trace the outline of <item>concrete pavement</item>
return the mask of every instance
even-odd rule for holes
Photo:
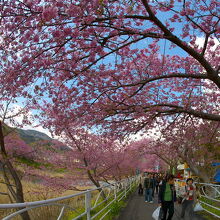
[[[158,207],[157,196],[157,194],[156,194],[154,199],[154,203],[145,203],[144,200],[144,196],[139,196],[137,192],[135,192],[130,198],[126,207],[122,210],[121,214],[117,220],[155,220],[152,218],[152,214],[154,210]],[[180,212],[181,208],[180,205],[175,205],[175,211],[174,216],[172,220],[180,220]],[[185,220],[205,220],[203,217],[199,216],[198,217],[197,213],[193,219],[191,219],[188,217],[188,213],[186,213]]]

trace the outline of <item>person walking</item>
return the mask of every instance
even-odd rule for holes
[[[188,211],[190,220],[191,219],[193,219],[194,213],[193,209],[194,203],[194,202],[196,199],[196,188],[193,184],[193,180],[192,178],[188,178],[186,181],[185,192],[183,195],[184,196],[183,199],[182,204],[181,219],[184,219],[185,216],[185,212]]]
[[[138,195],[143,195],[143,187],[144,183],[142,175],[140,177],[138,189]]]
[[[157,195],[159,191],[159,187],[160,179],[158,175],[155,180],[155,189]]]
[[[154,197],[156,186],[156,174],[154,174],[152,175],[154,188],[153,187],[152,197]]]
[[[154,181],[152,177],[152,174],[148,174],[148,175],[147,179],[146,177],[144,181],[145,195],[145,202],[148,202],[153,203],[152,197],[154,186]]]
[[[162,209],[163,213],[163,215],[162,220],[171,220],[174,214],[174,202],[176,202],[176,193],[174,185],[174,175],[170,174],[168,174],[167,176],[166,174],[165,180],[163,180],[159,190],[158,199],[158,201]],[[167,219],[167,212],[169,212],[168,217]]]

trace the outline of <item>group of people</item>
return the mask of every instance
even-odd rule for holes
[[[138,192],[140,195],[144,193],[143,188],[145,189],[145,202],[148,202],[153,203],[153,198],[155,193],[158,194],[159,189],[159,185],[163,178],[162,179],[162,175],[156,174],[148,174],[147,178],[144,179],[144,180],[141,178],[139,186],[139,192]]]
[[[193,183],[193,179],[189,177],[186,181],[186,186],[185,186],[181,196],[177,198],[174,182],[175,180],[175,176],[171,174],[168,174],[164,176],[152,174],[149,173],[148,176],[140,181],[138,192],[140,195],[145,194],[145,202],[153,203],[153,199],[155,192],[158,196],[158,202],[161,207],[160,218],[162,220],[171,220],[174,214],[174,203],[177,202],[182,205],[181,215],[181,219],[184,219],[185,214],[187,209],[190,219],[193,219],[193,206],[196,200],[196,188]]]

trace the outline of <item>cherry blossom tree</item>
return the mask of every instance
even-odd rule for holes
[[[14,87],[14,94],[10,93],[5,89],[3,83],[0,86],[0,156],[3,180],[2,184],[6,184],[7,190],[8,190],[7,194],[11,202],[25,202],[23,188],[21,180],[21,173],[17,168],[21,163],[18,159],[23,157],[31,159],[32,155],[33,149],[28,145],[20,138],[16,132],[16,127],[22,127],[25,125],[31,125],[31,115],[29,114],[29,110],[30,104],[29,100],[25,100],[18,91],[16,92]],[[30,219],[28,214],[29,213],[25,212],[21,214],[22,219]],[[5,70],[1,67],[2,74]]]
[[[211,122],[204,120],[198,120],[194,118],[188,117],[180,117],[174,122],[161,130],[161,135],[156,139],[150,139],[144,138],[131,144],[130,148],[135,148],[139,155],[143,155],[149,160],[153,154],[159,158],[170,167],[171,172],[174,168],[176,171],[178,163],[187,163],[189,166],[192,172],[205,182],[210,182],[214,174],[214,169],[212,169],[211,164],[219,160],[219,154],[220,156],[219,147],[219,122]],[[150,167],[150,162],[147,166]]]
[[[140,0],[136,1],[124,0],[115,1],[107,0],[83,0],[77,1],[71,0],[38,0],[30,1],[6,0],[0,3],[1,38],[0,59],[1,64],[0,75],[0,84],[5,93],[15,96],[21,94],[32,102],[32,109],[41,110],[44,126],[52,130],[55,126],[57,131],[72,120],[76,127],[85,126],[89,129],[94,129],[93,125],[101,125],[105,127],[107,132],[111,131],[120,135],[128,134],[153,127],[155,121],[162,127],[168,123],[177,125],[176,121],[183,115],[211,121],[220,121],[219,110],[219,91],[220,87],[219,64],[219,15],[218,10],[219,2],[215,0],[204,1],[200,0],[186,0],[156,1]],[[67,131],[66,135],[71,143],[75,143],[76,150],[78,144],[72,133]],[[93,163],[88,165],[88,170],[94,169]],[[202,45],[198,44],[198,39],[204,39]],[[175,139],[181,135],[177,131]],[[90,153],[84,151],[85,157]],[[184,136],[185,143],[188,137]],[[100,156],[97,154],[93,160]]]
[[[34,150],[33,149],[30,145],[26,144],[15,131],[14,132],[10,132],[9,134],[5,136],[4,140],[5,142],[5,146],[6,150],[11,157],[20,157],[24,156],[31,159],[32,158],[32,154]]]
[[[146,154],[144,158],[143,156],[140,163],[139,162],[139,167],[142,172],[152,172],[156,173],[157,172],[161,173],[163,172],[167,172],[168,168],[167,164],[161,159],[156,155],[152,154]]]
[[[177,153],[165,140],[161,141],[162,140],[156,140],[152,138],[143,138],[137,141],[131,142],[129,148],[133,148],[136,153],[138,156],[145,163],[141,163],[141,167],[149,168],[150,169],[155,170],[158,165],[159,165],[161,171],[167,171],[169,167],[171,173],[172,172],[174,168],[176,170],[180,158]]]
[[[14,167],[14,166],[11,160],[13,159],[8,153],[6,149],[5,141],[2,127],[2,123],[0,119],[0,138],[1,160],[4,180],[10,194],[8,194],[10,199],[11,199],[11,195],[15,201],[18,202],[24,202],[24,197],[22,184],[18,173]],[[27,212],[22,212],[21,215],[22,219],[27,220],[31,219],[30,218]],[[16,152],[17,148],[15,151]],[[14,185],[15,187],[12,186]]]
[[[214,162],[219,161],[219,154],[220,156],[219,147],[219,122],[212,122],[197,120],[189,118],[182,118],[176,121],[175,125],[172,125],[173,129],[163,131],[163,141],[169,144],[170,150],[174,152],[180,158],[182,162],[186,162],[189,166],[193,173],[201,178],[204,182],[209,182],[213,174],[211,164]]]
[[[100,187],[100,181],[108,181],[113,178],[117,180],[121,179],[127,175],[131,175],[131,172],[136,168],[132,164],[132,158],[126,150],[126,145],[119,142],[113,137],[94,134],[82,128],[77,128],[71,123],[68,125],[64,125],[62,134],[64,141],[71,149],[72,151],[66,152],[65,159],[62,163],[66,163],[66,167],[71,170],[78,168],[78,169],[82,170],[82,175],[86,175],[89,179],[96,187]]]
[[[11,202],[24,202],[24,194],[21,179],[20,173],[16,166],[19,162],[18,163],[18,158],[22,158],[23,156],[31,158],[33,149],[23,141],[20,138],[16,132],[16,126],[22,127],[31,123],[31,117],[29,113],[28,115],[30,103],[27,99],[26,101],[22,98],[20,93],[9,93],[5,89],[3,83],[0,86],[0,148],[0,159],[2,171],[3,180],[2,184],[6,184],[7,190],[7,195]],[[22,219],[29,220],[29,216],[27,212],[21,214]],[[22,106],[17,104],[19,99],[21,105],[22,101]],[[1,66],[1,71],[4,71]],[[10,126],[6,125],[9,124]]]
[[[209,120],[219,121],[219,90],[220,86],[219,67],[219,46],[216,42],[219,36],[219,24],[218,1],[212,0],[205,2],[200,0],[186,1],[175,0],[167,1],[153,1],[141,0],[133,2],[129,0],[112,1],[102,0],[61,1],[57,0],[47,1],[10,0],[1,3],[1,22],[2,46],[1,55],[2,73],[1,82],[6,90],[11,93],[23,91],[23,95],[32,99],[33,103],[39,102],[39,106],[35,105],[36,108],[45,107],[41,109],[51,116],[63,114],[67,118],[83,121],[87,124],[110,123],[113,129],[119,128],[127,131],[140,130],[157,117],[174,118],[180,114],[187,114],[192,116]],[[197,42],[198,37],[205,39],[201,47]],[[34,89],[35,95],[27,91],[27,85]],[[43,106],[40,97],[45,98]]]

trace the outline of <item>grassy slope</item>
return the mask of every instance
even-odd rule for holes
[[[213,201],[209,199],[202,197],[201,196],[200,200],[205,202],[211,205],[219,208],[220,206],[220,201],[218,202]],[[204,208],[213,213],[219,216],[220,216],[220,210],[215,209],[204,204],[201,204]],[[204,211],[202,212],[201,212],[203,216],[210,220],[216,220],[220,218],[215,217],[212,215]],[[220,199],[219,197],[218,199]]]

